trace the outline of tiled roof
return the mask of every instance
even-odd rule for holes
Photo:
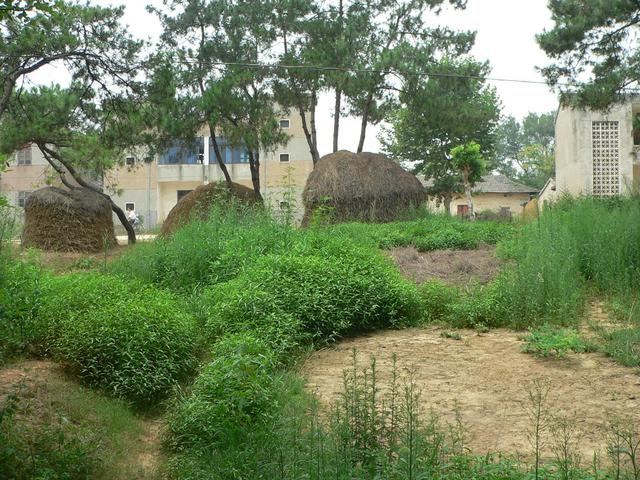
[[[539,191],[535,188],[518,183],[501,174],[494,175],[490,174],[484,176],[480,182],[476,183],[473,189],[474,193],[536,193]],[[421,181],[425,187],[431,186],[433,182],[430,180],[426,180],[422,176]]]

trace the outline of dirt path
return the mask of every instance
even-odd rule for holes
[[[359,352],[359,362],[362,367],[375,355],[382,381],[388,380],[393,352],[397,355],[399,368],[414,369],[416,382],[421,390],[424,407],[433,409],[449,421],[453,420],[454,405],[457,400],[462,418],[472,437],[468,444],[474,453],[482,454],[488,451],[498,451],[527,454],[530,450],[526,435],[530,423],[525,412],[528,402],[527,385],[535,378],[547,378],[550,382],[549,409],[554,413],[575,414],[578,435],[582,438],[581,449],[585,459],[592,457],[594,450],[603,453],[606,446],[607,420],[611,415],[631,416],[630,420],[640,424],[640,376],[600,354],[571,354],[565,359],[542,359],[521,352],[519,334],[505,330],[495,330],[479,336],[473,331],[460,330],[461,340],[442,338],[440,328],[385,331],[341,342],[332,348],[315,352],[302,367],[308,379],[308,388],[317,391],[323,401],[328,403],[342,389],[342,371],[350,366],[353,347]]]

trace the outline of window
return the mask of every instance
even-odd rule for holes
[[[19,150],[16,154],[16,161],[18,165],[32,165],[32,153],[31,144]]]
[[[28,195],[32,192],[28,191],[19,191],[18,194],[18,206],[24,209]]]
[[[126,166],[134,166],[136,162],[135,159],[136,158],[132,156],[128,156],[127,158],[126,156],[125,162]]]
[[[279,206],[281,210],[285,210],[289,209],[289,202],[285,201],[281,201]]]
[[[620,192],[619,151],[619,121],[592,121],[592,152],[593,156],[592,173],[592,194],[597,197],[606,197],[618,195]]]
[[[289,162],[290,160],[290,155],[287,153],[280,153],[279,158],[280,162]]]
[[[194,190],[178,190],[177,193],[177,201],[179,201],[185,196]]]
[[[135,210],[135,203],[133,202],[126,202],[125,205],[125,212],[132,210],[136,211]]]
[[[285,129],[289,129],[290,127],[290,120],[288,119],[281,119],[280,122],[279,120],[280,128]]]

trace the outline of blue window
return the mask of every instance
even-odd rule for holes
[[[200,136],[196,141],[195,145],[188,146],[183,143],[177,142],[173,145],[164,153],[159,158],[158,163],[162,165],[183,164],[202,164],[204,157],[204,139]]]
[[[249,163],[248,151],[243,145],[232,145],[228,143],[226,138],[222,137],[216,137],[216,141],[224,163],[227,164],[236,164]],[[216,164],[217,160],[214,147],[213,149],[213,142],[211,141],[209,156],[209,162],[212,164]]]

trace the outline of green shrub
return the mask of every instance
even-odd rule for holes
[[[397,327],[417,324],[421,317],[421,303],[416,287],[402,278],[394,268],[377,254],[373,252],[367,257],[357,255],[349,259],[343,252],[343,258],[287,255],[269,255],[262,258],[235,280],[226,284],[214,286],[203,294],[203,301],[212,303],[207,307],[206,330],[212,334],[218,334],[228,328],[235,330],[240,325],[259,325],[263,328],[270,328],[284,316],[287,330],[302,338],[320,342],[330,340],[350,331],[389,327]]]
[[[604,348],[604,352],[625,366],[634,367],[640,367],[640,327],[637,326],[632,328],[626,328],[607,333],[604,336],[605,343]]]
[[[214,446],[241,441],[243,436],[257,425],[267,422],[278,406],[275,401],[281,383],[274,371],[277,359],[266,341],[249,334],[234,334],[222,338],[212,349],[212,361],[204,367],[194,384],[190,394],[179,401],[168,419],[168,445],[176,451],[187,449],[199,451],[211,450]]]
[[[91,273],[48,278],[44,285],[39,320],[43,334],[40,342],[89,384],[103,389],[116,396],[138,403],[151,402],[164,395],[179,381],[191,372],[197,363],[198,332],[194,318],[185,313],[185,305],[170,294],[155,288],[115,277]]]
[[[220,206],[214,206],[207,221],[193,221],[181,228],[168,238],[162,238],[152,243],[138,245],[113,263],[111,268],[114,273],[137,278],[145,282],[152,283],[183,294],[188,294],[205,286],[230,280],[255,260],[266,254],[287,250],[294,229],[278,223],[262,210],[250,207],[224,208]]]
[[[35,262],[29,261],[11,261],[0,265],[0,365],[13,356],[25,352],[29,344],[38,336],[34,322],[40,299],[40,292],[41,270]]]
[[[525,343],[522,349],[524,353],[532,353],[540,357],[547,357],[554,356],[560,358],[565,356],[569,351],[578,352],[584,352],[588,349],[575,328],[560,328],[546,324],[539,327],[530,329],[529,332],[523,339]]]
[[[468,250],[477,248],[478,244],[477,240],[455,229],[449,228],[437,231],[430,235],[415,238],[413,242],[416,248],[420,251],[426,251],[452,249]]]
[[[424,310],[424,320],[428,322],[434,322],[445,321],[449,318],[453,305],[458,301],[459,295],[457,288],[445,285],[436,280],[431,280],[426,282],[420,287],[420,291],[422,298]]]
[[[19,419],[16,414],[24,408],[15,396],[9,396],[0,407],[0,478],[16,480],[46,479],[55,480],[79,480],[91,478],[100,465],[97,441],[83,441],[74,426],[67,427],[61,419],[53,423],[39,425]]]

